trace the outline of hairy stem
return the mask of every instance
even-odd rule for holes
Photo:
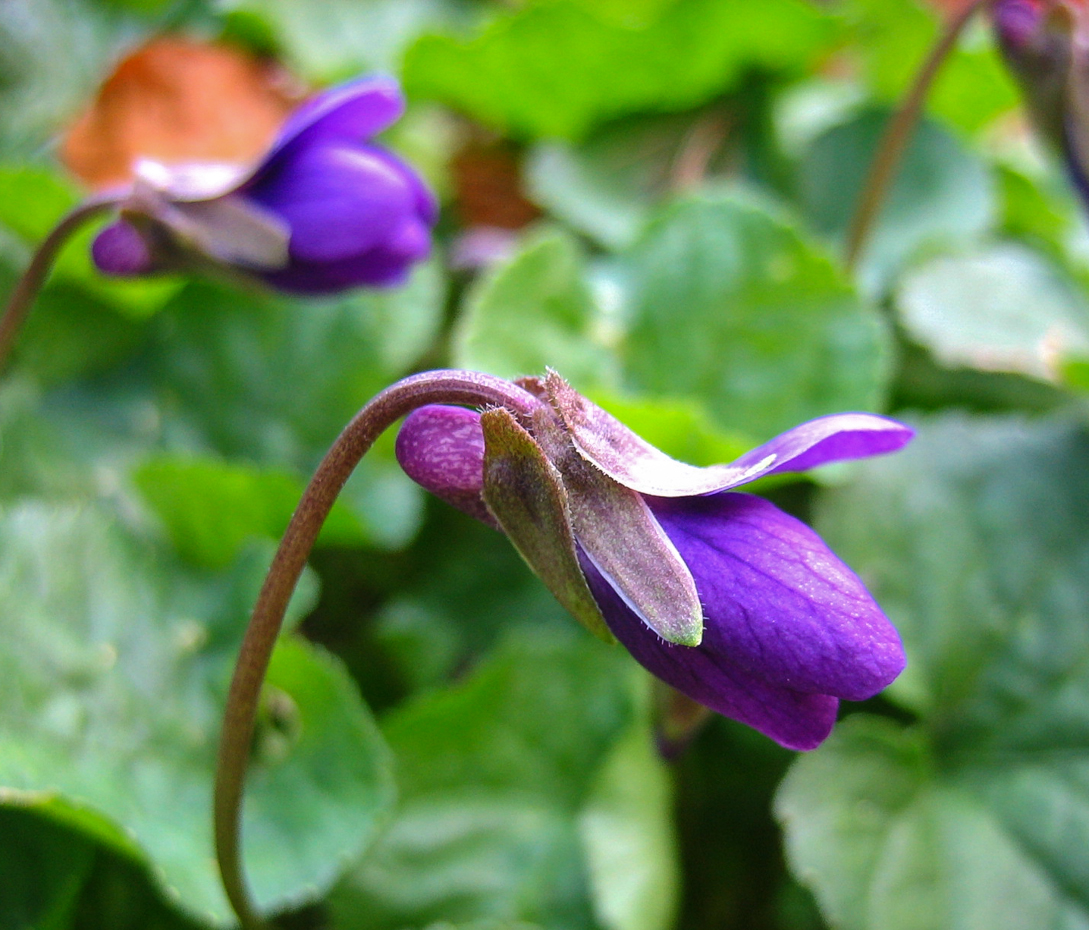
[[[38,247],[26,269],[12,291],[0,321],[0,373],[5,369],[15,340],[61,248],[74,232],[87,222],[102,214],[118,207],[120,201],[115,194],[90,198],[63,217]]]
[[[476,372],[441,370],[415,375],[398,382],[373,398],[351,421],[322,460],[305,491],[276,552],[245,633],[229,691],[221,735],[215,784],[214,819],[216,854],[224,889],[244,928],[262,926],[247,889],[240,853],[241,807],[245,776],[261,688],[287,606],[317,537],[339,493],[357,465],[383,431],[415,408],[432,403],[467,406],[503,406],[526,420],[540,402],[530,394],[508,381]]]
[[[919,119],[933,82],[969,21],[989,0],[971,0],[948,17],[939,37],[916,76],[909,92],[890,121],[880,141],[856,207],[845,250],[845,263],[848,269],[855,270],[886,194],[892,184],[913,130]]]

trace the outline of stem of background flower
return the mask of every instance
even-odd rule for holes
[[[53,264],[60,249],[74,232],[85,223],[104,213],[117,208],[120,202],[117,194],[90,198],[67,214],[53,229],[38,247],[26,269],[12,291],[0,321],[0,373],[5,369],[16,337],[32,306]]]
[[[856,207],[845,250],[845,264],[849,270],[854,270],[868,239],[880,208],[893,182],[903,154],[921,114],[933,82],[964,29],[975,13],[992,0],[971,0],[949,15],[937,40],[919,71],[907,95],[887,126],[880,141]]]
[[[215,786],[214,827],[217,860],[226,895],[245,929],[263,926],[248,892],[240,855],[241,801],[261,688],[285,612],[313,546],[337,496],[356,466],[382,432],[414,409],[431,403],[474,407],[501,406],[526,420],[541,402],[516,385],[493,376],[468,371],[440,370],[417,374],[396,383],[373,398],[345,428],[318,467],[304,493],[277,550],[256,603],[241,646],[229,692],[221,734]]]

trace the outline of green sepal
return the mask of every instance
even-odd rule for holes
[[[588,558],[645,624],[666,641],[690,647],[700,645],[703,629],[703,612],[695,582],[685,562],[652,513],[643,497],[583,458],[555,413],[542,407],[535,415],[532,429],[547,457],[562,477],[572,531]]]
[[[558,471],[548,460],[541,448],[507,409],[495,408],[484,412],[481,417],[485,446],[482,498],[524,561],[569,612],[592,633],[608,643],[615,643],[578,563],[566,494]]]

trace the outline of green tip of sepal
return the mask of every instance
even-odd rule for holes
[[[533,438],[505,408],[484,411],[481,421],[485,442],[483,497],[486,504],[523,559],[565,608],[594,635],[608,643],[616,643],[586,582],[577,558],[565,491],[559,473]]]

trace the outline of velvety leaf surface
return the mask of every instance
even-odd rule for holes
[[[873,409],[882,402],[888,359],[888,337],[876,313],[865,304],[821,249],[806,239],[781,213],[747,197],[727,194],[689,198],[662,210],[636,245],[624,255],[630,279],[630,328],[623,349],[624,374],[631,385],[658,396],[699,399],[719,426],[765,439],[808,418],[836,411]]]
[[[229,0],[220,5],[241,24],[257,25],[273,34],[293,66],[309,79],[320,82],[343,80],[364,71],[394,71],[406,46],[424,29],[437,29],[457,21],[456,4],[443,0],[319,0],[303,4],[286,0]]]
[[[553,367],[579,387],[608,383],[616,364],[612,353],[603,345],[595,330],[599,315],[587,277],[587,265],[576,239],[560,230],[547,230],[528,237],[515,256],[479,281],[467,297],[455,338],[454,359],[458,366],[511,378],[542,374],[547,367]]]
[[[913,446],[898,456],[866,465],[855,484],[824,496],[818,523],[833,546],[865,578],[904,636],[909,668],[889,693],[920,714],[913,728],[865,717],[848,720],[824,747],[797,762],[777,801],[794,868],[815,890],[831,919],[848,930],[941,927],[1080,927],[1089,922],[1089,880],[1083,853],[1089,834],[1089,683],[1084,666],[1089,647],[1085,613],[1089,597],[1089,437],[1078,421],[987,419],[950,415],[925,422]]]
[[[389,717],[383,729],[398,759],[402,804],[384,838],[332,895],[332,909],[337,929],[421,926],[440,916],[457,921],[485,918],[528,920],[546,927],[664,928],[667,924],[673,872],[672,843],[662,818],[669,802],[659,762],[649,751],[647,728],[638,724],[631,666],[622,652],[585,637],[531,631],[508,637],[489,661],[464,683],[419,699]],[[646,876],[647,890],[656,889],[664,896],[651,909],[633,917],[628,881],[633,872]],[[621,850],[620,837],[639,833],[639,841]]]
[[[690,114],[630,118],[608,124],[578,144],[553,140],[537,144],[530,152],[526,165],[526,181],[533,200],[567,223],[610,249],[629,247],[648,220],[655,204],[679,185],[678,158],[700,125],[724,137],[728,120],[727,114],[713,110],[694,116]]]
[[[339,299],[298,302],[255,294],[246,296],[204,283],[191,285],[176,299],[158,324],[158,343],[152,364],[161,400],[178,433],[225,458],[241,458],[275,468],[292,467],[306,478],[352,416],[377,392],[407,371],[434,337],[441,320],[444,285],[434,265],[418,269],[407,287],[389,291],[353,292]],[[375,546],[403,546],[419,528],[421,494],[395,464],[391,435],[383,438],[352,476],[342,498]]]
[[[872,234],[861,258],[862,279],[868,290],[880,289],[922,248],[970,242],[988,228],[996,210],[994,184],[981,158],[968,151],[954,136],[926,120],[916,127],[896,176],[878,214]],[[797,183],[803,211],[815,228],[840,246],[845,240],[866,173],[857,166],[868,164],[890,115],[885,110],[869,109],[832,128],[814,140],[798,167]]]
[[[905,326],[917,342],[929,347],[943,364],[1022,373],[1039,378],[1054,377],[1057,362],[1066,356],[1089,353],[1089,300],[1069,279],[1037,253],[1017,245],[999,245],[967,255],[939,257],[909,272],[902,280],[895,300]]]
[[[823,14],[797,0],[766,0],[758,6],[703,0],[665,4],[654,14],[623,19],[590,0],[551,0],[496,17],[479,35],[467,40],[435,35],[422,38],[409,51],[405,61],[405,79],[410,93],[442,100],[488,124],[522,136],[577,137],[596,121],[647,107],[674,110],[697,105],[735,82],[746,67],[758,66],[793,71],[816,54],[830,38],[830,22]]]
[[[145,857],[164,893],[182,910],[218,925],[230,922],[212,861],[210,796],[219,721],[235,649],[269,553],[249,553],[226,575],[204,578],[180,570],[165,553],[129,531],[103,508],[24,503],[0,514],[0,621],[6,646],[0,658],[0,676],[8,685],[0,717],[0,795],[8,801],[38,807],[130,854]],[[246,805],[245,854],[259,901],[280,906],[309,899],[336,876],[340,859],[360,852],[391,799],[389,759],[380,735],[337,663],[297,641],[285,640],[275,654],[269,680],[278,710],[260,722],[255,748],[256,761]],[[294,614],[314,600],[312,581],[301,588]],[[286,846],[295,850],[289,862],[277,853]]]
[[[236,558],[248,540],[256,536],[276,540],[281,536],[303,493],[305,482],[292,471],[225,462],[213,459],[161,456],[146,459],[133,475],[137,487],[165,525],[177,551],[196,564],[212,568],[225,567]],[[364,543],[367,537],[353,513],[343,505],[336,504],[323,528],[321,539],[324,544],[357,545]]]

